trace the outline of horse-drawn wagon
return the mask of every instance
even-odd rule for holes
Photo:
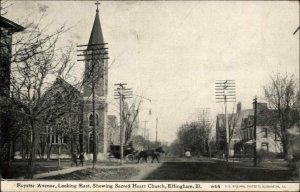
[[[134,161],[136,158],[135,153],[136,155],[136,150],[131,146],[133,145],[124,145],[123,148],[123,156],[126,160],[130,161]],[[109,159],[116,158],[116,159],[120,159],[121,157],[121,149],[120,145],[110,145],[109,155]]]
[[[135,160],[137,160],[137,163],[139,163],[141,159],[141,162],[147,162],[148,157],[151,157],[152,159],[152,164],[156,159],[159,164],[160,153],[164,153],[164,151],[161,146],[155,149],[150,149],[139,151],[135,150],[131,143],[130,145],[124,145],[123,148],[123,156],[125,160],[133,162]],[[115,159],[120,159],[121,157],[121,149],[120,145],[110,145],[109,156],[108,156],[110,160]]]

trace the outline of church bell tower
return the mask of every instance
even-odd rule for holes
[[[107,59],[105,58],[107,53],[105,48],[105,44],[104,40],[99,16],[99,11],[98,7],[99,3],[97,2],[97,8],[95,17],[92,29],[87,47],[85,54],[85,70],[83,79],[84,83],[83,94],[84,103],[83,110],[84,147],[84,151],[89,155],[93,154],[94,146],[94,139],[96,139],[96,144],[97,158],[100,159],[104,158],[107,151],[107,94],[108,68]],[[94,138],[93,129],[94,122],[95,120],[96,138]],[[93,113],[93,97],[94,99],[95,107],[95,113]],[[93,96],[93,90],[94,92],[94,97]]]

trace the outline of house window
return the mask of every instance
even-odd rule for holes
[[[59,136],[57,135],[51,135],[51,143],[53,144],[57,144],[59,140]]]
[[[61,138],[61,143],[65,144],[68,139],[68,135],[63,135]]]
[[[249,131],[250,135],[250,139],[252,139],[252,129],[250,127]]]
[[[268,137],[267,128],[263,128],[262,131],[262,136],[263,138],[267,138]]]
[[[90,114],[89,117],[89,126],[93,126],[93,114]],[[99,123],[99,117],[97,113],[96,115],[96,124],[98,127]]]
[[[269,147],[268,143],[263,143],[262,142],[261,147],[264,151],[269,152]]]
[[[51,135],[51,143],[54,144],[58,144],[59,142],[60,140],[61,142],[62,143],[66,143],[66,136],[62,136],[60,139],[59,135]]]

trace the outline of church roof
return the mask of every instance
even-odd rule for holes
[[[9,29],[14,32],[19,32],[24,30],[26,29],[22,26],[17,24],[12,21],[1,16],[0,17],[0,27],[2,27],[8,29]]]
[[[89,45],[97,44],[101,44],[104,43],[104,40],[101,26],[100,21],[99,14],[97,10],[96,12],[95,18],[94,22],[90,37],[88,44]],[[88,49],[92,47],[88,46]]]

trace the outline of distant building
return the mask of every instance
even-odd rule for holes
[[[254,120],[254,109],[246,109],[242,110],[240,102],[238,104],[236,113],[232,114],[228,114],[228,126],[230,130],[229,156],[232,156],[240,154],[248,156],[252,156],[253,152],[253,148],[254,130],[253,126]],[[276,111],[268,108],[267,103],[258,103],[257,106],[256,134],[256,147],[257,151],[261,150],[265,150],[267,152],[277,153],[281,153],[283,149],[282,144],[279,137],[277,132],[279,132],[278,123]],[[217,148],[220,153],[226,154],[226,137],[225,122],[225,118],[224,114],[217,114],[216,132],[216,136]]]
[[[9,97],[10,87],[10,72],[12,49],[12,38],[14,33],[23,31],[25,28],[17,24],[12,21],[0,16],[0,34],[1,40],[0,45],[0,63],[1,61],[0,68],[0,97]]]
[[[11,63],[13,34],[25,30],[25,28],[17,24],[10,20],[0,16],[0,147],[1,175],[5,176],[6,173],[9,166],[9,161],[13,155],[11,152],[12,147],[11,144],[11,138],[13,135],[11,131],[12,126],[11,113],[9,109],[11,109],[10,90]]]
[[[278,120],[276,118],[277,116],[276,111],[268,108],[267,103],[257,103],[257,108],[256,131],[256,147],[257,151],[262,150],[267,151],[265,152],[279,153],[283,152],[282,144],[280,138],[278,134],[279,130],[279,127],[277,127]],[[236,146],[236,150],[251,156],[253,153],[253,148],[254,130],[253,126],[254,120],[253,112],[243,119],[241,127],[241,131],[242,139],[240,143]]]
[[[131,114],[132,114],[131,117],[131,121],[133,121],[132,130],[132,136],[134,136],[138,135],[139,131],[139,114],[134,104],[133,104],[131,108]],[[134,113],[135,114],[136,114],[135,120],[134,118]]]
[[[236,152],[235,147],[235,145],[241,141],[242,139],[241,131],[242,120],[250,114],[254,114],[252,109],[247,109],[243,110],[242,107],[241,103],[239,101],[236,108],[236,112],[227,115],[227,121],[229,129],[229,133],[230,137],[229,141],[229,156],[234,156]],[[217,151],[220,153],[226,154],[226,132],[225,119],[225,115],[223,114],[218,114],[217,116],[216,129],[216,137]]]
[[[120,140],[120,130],[118,125],[117,118],[115,115],[108,115],[107,128],[108,132],[107,130],[107,139],[109,144],[119,144]]]

